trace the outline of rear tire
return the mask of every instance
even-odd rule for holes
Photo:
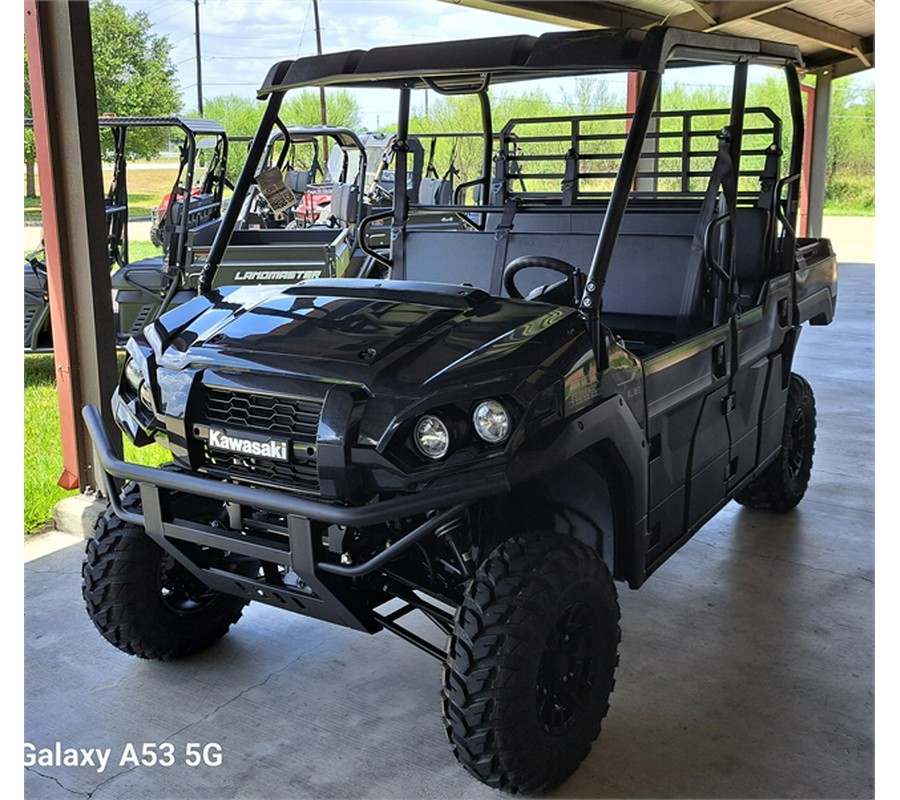
[[[94,537],[87,544],[82,570],[82,590],[88,614],[98,631],[113,645],[124,652],[144,659],[163,660],[177,659],[202,650],[223,636],[241,616],[246,601],[210,589],[152,540],[142,528],[122,521],[109,510],[98,522]],[[137,486],[131,485],[123,493],[123,505],[132,509],[140,507]]]
[[[803,498],[809,483],[813,460],[815,441],[816,413],[814,395],[808,382],[800,376],[792,373],[787,397],[781,450],[777,458],[766,469],[735,497],[736,502],[750,508],[785,512],[794,508]]]
[[[456,757],[471,774],[492,787],[511,792],[535,793],[555,788],[571,775],[589,752],[607,712],[618,658],[619,610],[615,588],[607,568],[592,550],[574,538],[554,534],[509,538],[488,556],[467,588],[457,613],[443,673],[442,703],[446,730]]]

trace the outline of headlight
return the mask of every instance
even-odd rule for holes
[[[414,443],[421,454],[431,459],[441,459],[448,453],[450,442],[450,436],[448,428],[440,418],[434,415],[427,414],[420,418],[416,424],[413,434]]]
[[[150,410],[153,410],[154,404],[152,392],[148,382],[145,381],[141,384],[139,392],[139,399],[144,406]]]
[[[138,392],[143,382],[143,375],[133,359],[129,359],[125,364],[124,369],[124,375],[126,380],[136,393]]]
[[[509,414],[502,404],[495,400],[487,400],[477,404],[472,417],[475,430],[479,437],[491,444],[500,444],[508,438],[510,431],[510,418]]]
[[[130,359],[125,363],[124,370],[124,375],[126,381],[137,395],[140,401],[147,409],[152,411],[154,407],[153,395],[149,383],[144,377],[143,373],[137,365],[134,359]]]

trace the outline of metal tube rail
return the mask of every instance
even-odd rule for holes
[[[661,75],[657,72],[647,72],[641,91],[641,95],[623,155],[619,173],[609,203],[593,258],[584,293],[580,303],[581,310],[595,322],[599,321],[600,300],[606,276],[640,158],[642,145],[651,119],[653,103],[661,81]]]
[[[270,490],[224,482],[211,478],[130,463],[117,457],[106,434],[98,408],[89,404],[81,411],[104,472],[116,478],[154,485],[166,489],[268,510],[280,514],[297,516],[327,523],[362,527],[454,505],[463,505],[510,490],[505,473],[495,471],[469,477],[463,485],[433,490],[425,490],[413,494],[370,503],[362,506],[344,506]],[[127,521],[142,525],[143,519],[122,509],[114,492],[110,492],[109,499],[115,513]]]
[[[345,577],[359,577],[370,573],[387,563],[447,522],[452,520],[461,515],[465,510],[465,505],[459,504],[431,518],[372,558],[360,564],[353,566],[346,566],[319,561],[316,565],[320,570]]]
[[[199,278],[198,293],[203,294],[210,290],[216,271],[229,242],[245,197],[255,177],[255,173],[268,143],[269,134],[275,124],[284,95],[283,93],[274,93],[268,102],[258,129],[249,148],[247,158],[234,189],[233,195],[219,226]]]

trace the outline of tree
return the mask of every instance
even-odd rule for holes
[[[205,102],[204,117],[219,122],[225,129],[229,137],[252,136],[256,133],[265,108],[264,104],[241,97],[235,94],[216,96]],[[287,125],[309,127],[320,126],[321,120],[318,91],[308,90],[290,95],[282,106],[280,117]],[[362,125],[358,101],[346,90],[329,90],[326,95],[326,110],[329,125],[343,127],[358,131]],[[244,151],[229,148],[228,175],[230,179],[235,180],[243,164]]]
[[[482,133],[481,108],[477,97],[472,95],[438,97],[432,102],[427,115],[423,111],[410,117],[410,130],[414,133]],[[499,92],[490,94],[493,117],[497,130],[506,120],[533,117],[551,116],[565,111],[555,105],[548,94],[540,88],[517,93]],[[434,155],[434,164],[441,175],[449,165],[451,156],[461,180],[471,180],[480,175],[483,159],[483,144],[480,138],[460,137],[449,137],[438,142]],[[529,154],[533,155],[542,149],[543,145],[532,145]]]
[[[838,177],[857,176],[872,176],[874,172],[874,143],[875,103],[874,86],[847,78],[834,81],[832,88],[831,116],[829,130],[828,165],[828,179],[832,180]]]
[[[205,102],[204,116],[223,125],[229,136],[252,136],[260,123],[264,109],[264,104],[232,94],[215,97]],[[281,108],[280,117],[288,126],[319,126],[321,121],[318,91],[306,90],[289,95]],[[361,123],[358,101],[345,90],[330,90],[326,95],[326,106],[329,125],[359,130]]]
[[[570,114],[597,114],[622,112],[625,104],[624,97],[619,96],[606,76],[577,77],[574,82],[574,89],[570,91],[562,90],[563,101]]]
[[[235,94],[229,94],[207,99],[204,104],[204,118],[219,122],[225,129],[229,137],[238,136],[253,136],[260,122],[264,109],[264,105]]]
[[[24,133],[24,157],[26,168],[26,184],[25,197],[32,198],[37,197],[35,182],[35,165],[36,153],[33,129],[26,129]],[[33,114],[28,67],[27,52],[24,53],[24,114],[26,119],[31,118]]]
[[[304,90],[288,96],[281,111],[281,117],[290,125],[312,126],[321,124],[321,115],[319,94],[317,90]],[[358,101],[345,90],[327,90],[326,95],[326,114],[329,125],[344,127],[358,131],[362,125]]]
[[[175,68],[170,59],[171,46],[167,37],[153,34],[148,16],[143,11],[129,15],[123,7],[112,0],[97,0],[91,3],[90,18],[98,113],[113,113],[119,116],[169,116],[181,109],[181,101]],[[128,142],[128,157],[148,158],[157,155],[166,144],[167,133],[163,130],[130,131]],[[24,146],[26,170],[26,195],[34,198],[34,141],[32,132],[26,132]],[[30,86],[28,79],[28,56],[25,50],[25,116],[30,117],[32,113]],[[112,149],[109,131],[101,131],[101,154],[111,156]]]
[[[170,116],[181,109],[181,98],[175,67],[170,58],[171,46],[168,37],[153,34],[147,13],[139,12],[129,15],[123,7],[112,0],[93,0],[90,13],[98,113],[114,113],[118,116]],[[129,132],[128,157],[148,158],[156,156],[166,143],[167,131],[150,129]],[[108,143],[101,151],[109,151]]]

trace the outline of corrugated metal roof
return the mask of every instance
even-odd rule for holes
[[[443,0],[457,4],[575,27],[648,27],[662,24],[702,31],[714,31],[796,45],[802,52],[809,70],[815,72],[829,70],[837,77],[874,67],[875,0],[622,0],[615,2],[600,0]]]

